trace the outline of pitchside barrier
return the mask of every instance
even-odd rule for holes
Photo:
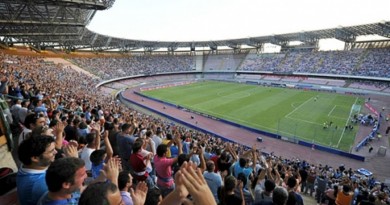
[[[369,141],[373,140],[374,139],[376,134],[376,130],[374,131],[373,131],[368,135],[361,141],[359,142],[355,148],[356,153],[357,152],[363,147],[367,145],[368,145]]]
[[[233,126],[245,129],[254,132],[258,134],[277,139],[284,140],[304,146],[331,153],[343,156],[357,160],[364,161],[365,157],[353,154],[321,145],[304,141],[296,138],[290,138],[282,135],[256,129],[242,125],[223,119],[221,119],[194,111],[189,109],[180,107],[180,106],[150,97],[138,92],[133,92],[136,94],[141,96],[152,100],[157,101],[166,105],[178,108],[185,109],[185,111],[203,115],[203,116],[229,124]],[[124,98],[120,93],[120,99],[133,103],[141,107],[152,111],[169,119],[177,122],[193,129],[199,130],[208,134],[216,136],[226,141],[233,142],[233,141],[213,132],[200,127],[198,127],[176,118],[174,116],[170,116],[158,110],[148,107],[130,99]],[[268,154],[267,152],[263,154]]]
[[[371,133],[366,136],[363,140],[359,142],[355,148],[356,153],[357,152],[364,146],[368,145],[369,142],[374,139],[376,135],[378,130],[379,130],[383,116],[382,117],[382,113],[379,113],[379,117],[377,126],[371,131]]]

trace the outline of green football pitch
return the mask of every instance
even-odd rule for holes
[[[224,82],[206,81],[180,86],[152,90],[141,92],[145,95],[189,109],[233,122],[253,128],[278,134],[291,140],[298,139],[304,140],[308,142],[328,146],[345,151],[349,151],[355,138],[356,133],[358,129],[358,125],[354,125],[354,129],[344,129],[346,125],[350,125],[350,118],[354,115],[360,112],[363,101],[363,99],[353,96],[343,95],[334,93],[320,92],[283,88],[266,87],[255,85],[241,84]]]

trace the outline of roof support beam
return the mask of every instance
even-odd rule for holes
[[[53,26],[75,26],[82,27],[85,25],[81,23],[65,22],[53,22],[55,21],[48,22],[42,21],[38,21],[30,20],[32,21],[26,20],[8,20],[0,19],[0,24],[5,25],[20,25],[20,24],[24,25],[28,25],[28,26],[32,25],[36,25]]]
[[[46,33],[9,33],[11,34],[6,34],[6,36],[14,37],[18,37],[19,35],[19,37],[32,36],[47,36],[50,34]],[[53,33],[51,34],[49,35],[51,36],[78,36],[78,33]]]
[[[345,29],[343,28],[337,28],[335,31],[335,38],[337,39],[348,43],[353,42],[356,40],[356,35],[355,35],[352,33],[351,33]]]

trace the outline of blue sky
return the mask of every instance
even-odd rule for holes
[[[378,22],[383,21],[390,21],[390,0],[321,0],[202,0],[191,1],[187,0],[117,0],[112,8],[104,11],[98,11],[88,28],[98,33],[123,38],[145,40],[172,41],[188,41],[217,40],[233,38],[241,38],[313,30]]]

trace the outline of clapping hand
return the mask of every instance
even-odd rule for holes
[[[134,205],[144,205],[144,203],[145,203],[148,190],[148,188],[145,182],[141,181],[136,185],[136,189],[135,192],[133,188],[130,189],[130,192],[133,202]]]
[[[195,168],[194,163],[190,162],[189,163],[185,162],[184,163],[181,167],[179,172],[176,174],[180,175],[178,177],[178,181],[181,181],[184,185],[193,198],[193,203],[195,204],[210,205],[216,205],[215,200],[208,185],[203,176],[200,170],[200,169]]]

